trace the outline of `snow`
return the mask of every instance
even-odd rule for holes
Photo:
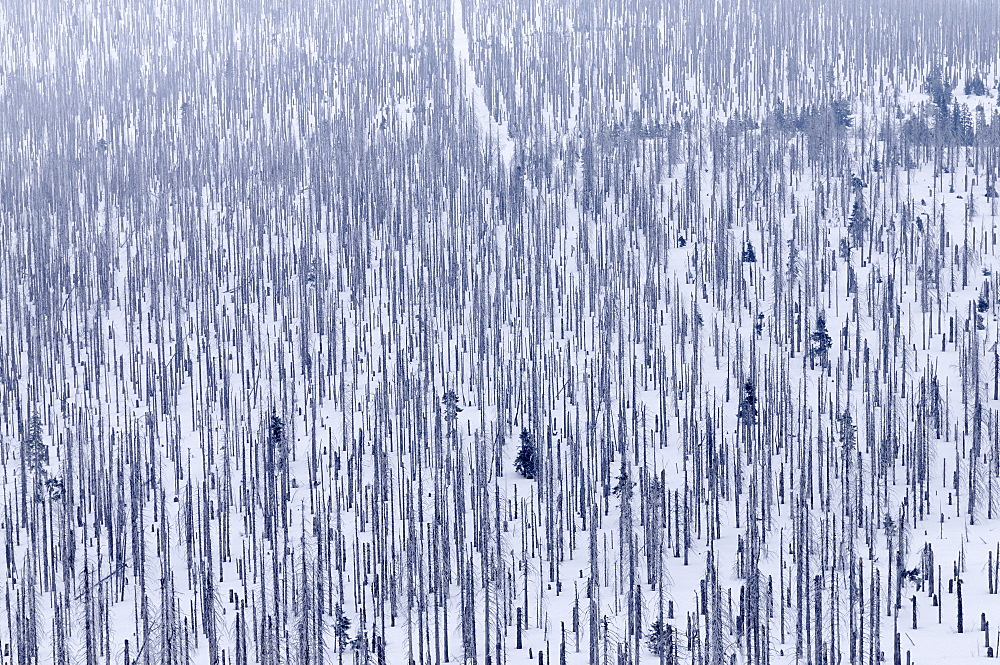
[[[475,72],[472,67],[469,56],[469,40],[463,22],[463,9],[462,0],[451,0],[454,29],[453,46],[458,69],[463,78],[466,98],[472,104],[474,116],[485,141],[496,144],[504,166],[509,169],[515,150],[515,144],[510,136],[507,123],[499,121],[490,111],[486,103],[483,89],[477,82]]]
[[[904,660],[923,664],[977,662],[1000,638],[989,566],[1000,567],[996,375],[998,331],[996,200],[984,197],[996,175],[994,51],[976,61],[992,96],[965,96],[956,68],[954,101],[973,112],[978,144],[904,142],[898,128],[909,118],[941,120],[922,86],[927,62],[873,83],[852,70],[854,51],[821,68],[823,55],[783,47],[767,53],[804,61],[779,90],[789,112],[814,109],[821,124],[830,99],[850,99],[854,126],[780,127],[765,80],[769,25],[756,15],[747,63],[713,42],[744,34],[727,6],[608,8],[607,24],[583,30],[573,7],[453,1],[436,15],[420,5],[267,8],[199,6],[196,19],[159,6],[156,23],[124,10],[145,32],[113,40],[116,7],[90,7],[72,21],[0,8],[0,50],[10,56],[0,113],[11,176],[0,187],[0,401],[0,476],[6,604],[0,610],[0,663],[140,663],[352,663],[384,643],[386,664],[484,661],[590,664],[592,637],[601,663],[658,664],[645,639],[660,614],[675,628],[679,663],[815,663],[818,649],[828,661],[889,662],[898,631]],[[767,633],[758,652],[739,630],[754,583],[763,589],[757,627]],[[541,472],[528,480],[513,469],[523,431],[536,442]],[[40,417],[49,463],[27,465],[26,422]],[[935,584],[906,578],[895,608],[892,584],[919,567],[925,544],[933,547]],[[827,361],[809,347],[821,316],[832,341]],[[702,613],[712,557],[720,601]],[[750,383],[759,413],[754,423],[738,415]],[[336,641],[337,606],[351,622],[348,644]],[[963,579],[965,631],[957,631],[957,578]],[[849,218],[857,201],[870,213],[860,233]],[[554,74],[540,64],[549,49],[565,56]],[[204,37],[230,27],[233,44],[219,46]],[[459,395],[454,421],[442,403],[446,390]],[[63,480],[66,495],[54,497],[46,480]],[[522,649],[516,646],[517,609],[523,610]],[[808,31],[831,27],[822,11]],[[823,611],[818,640],[809,614]],[[740,259],[748,242],[757,261]]]

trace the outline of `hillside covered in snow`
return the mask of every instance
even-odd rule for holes
[[[322,665],[506,665],[954,664],[1000,655],[1000,248],[996,247],[1000,158],[1000,6],[991,0],[361,0],[35,1],[0,6],[0,570],[0,662],[4,665]]]

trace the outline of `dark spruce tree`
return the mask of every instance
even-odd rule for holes
[[[821,365],[825,367],[828,361],[828,352],[832,345],[832,339],[827,329],[825,321],[825,316],[818,316],[816,328],[812,333],[811,337],[812,341],[812,354],[819,357],[821,361]]]
[[[534,479],[537,470],[536,449],[535,444],[531,435],[526,429],[522,429],[520,436],[521,445],[515,463],[515,470],[525,478],[530,479]]]
[[[870,221],[868,212],[861,191],[857,190],[855,194],[855,199],[849,219],[848,232],[853,247],[860,247],[863,245],[864,235]]]
[[[350,642],[349,630],[351,626],[351,619],[344,614],[341,604],[337,604],[334,609],[333,618],[333,626],[334,636],[336,639],[338,648],[341,652]]]
[[[932,102],[938,107],[939,111],[943,114],[947,114],[947,108],[951,101],[953,87],[942,76],[941,69],[936,66],[925,79],[924,91],[930,96]]]
[[[621,497],[626,490],[631,488],[633,484],[630,479],[627,463],[624,457],[621,461],[619,476],[616,478],[617,482],[611,491],[616,496]]]
[[[24,458],[28,467],[40,473],[42,472],[43,466],[49,463],[48,449],[42,438],[42,428],[40,416],[36,414],[31,417],[23,443]]]
[[[837,126],[844,127],[851,127],[853,124],[853,117],[850,104],[848,101],[841,99],[832,102],[831,109]]]
[[[284,421],[277,415],[272,412],[268,427],[268,441],[273,457],[273,465],[275,471],[282,471],[286,468],[288,453],[288,448]]]
[[[755,388],[752,382],[748,380],[744,385],[743,390],[744,394],[739,405],[737,415],[738,419],[744,426],[749,427],[753,426],[757,422],[758,410],[756,404]]]
[[[456,393],[452,390],[449,390],[444,393],[442,400],[444,407],[444,417],[446,421],[452,422],[457,418],[457,414],[463,410],[457,406],[458,400]]]
[[[988,93],[985,83],[980,76],[975,75],[965,81],[964,92],[966,95],[979,96],[986,96]]]
[[[651,653],[661,657],[662,661],[672,665],[673,661],[672,657],[673,653],[673,626],[666,624],[661,620],[657,620],[652,626],[647,637],[647,645]]]

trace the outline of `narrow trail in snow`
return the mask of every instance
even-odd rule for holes
[[[477,81],[470,57],[468,36],[463,23],[463,9],[461,0],[452,0],[452,6],[454,22],[454,50],[458,67],[464,78],[466,98],[471,102],[478,127],[487,142],[494,141],[505,168],[509,167],[514,154],[515,144],[509,133],[507,124],[498,120],[490,111],[486,103],[483,89]]]

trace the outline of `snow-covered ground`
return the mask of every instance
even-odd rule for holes
[[[0,151],[10,156],[0,174],[0,471],[5,599],[0,608],[0,663],[15,663],[676,663],[962,663],[982,658],[1000,642],[1000,490],[997,206],[997,8],[987,4],[884,3],[866,9],[827,2],[666,3],[628,7],[610,3],[320,3],[306,0],[278,8],[213,3],[81,4],[70,13],[44,3],[0,8]],[[671,648],[655,654],[655,623],[671,630]],[[535,474],[517,471],[533,455]]]

